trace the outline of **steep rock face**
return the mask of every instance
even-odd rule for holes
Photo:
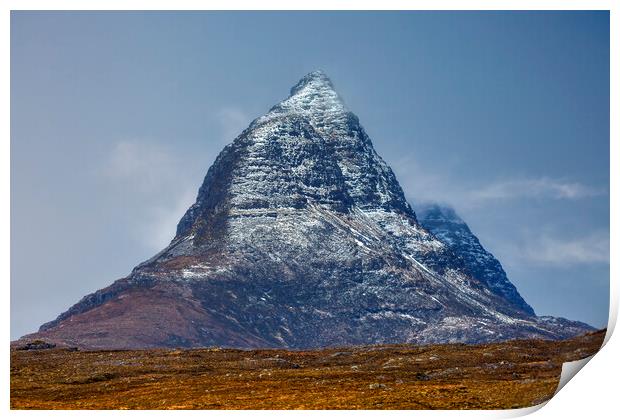
[[[53,321],[42,326],[36,336],[94,348],[185,346],[277,347],[300,348],[391,342],[478,342],[520,337],[565,338],[591,329],[587,325],[555,318],[536,318],[528,305],[506,292],[509,281],[475,269],[463,251],[420,225],[390,167],[378,156],[356,116],[348,111],[325,74],[313,71],[292,88],[290,96],[257,119],[221,152],[207,173],[196,200],[178,224],[176,235],[168,247],[151,259],[137,266],[128,277],[88,296]]]
[[[465,268],[470,275],[484,283],[493,293],[503,297],[512,304],[530,316],[535,316],[534,311],[525,301],[518,292],[515,286],[509,281],[505,272],[499,261],[481,245],[477,237],[473,234],[468,226],[456,213],[454,209],[448,206],[435,204],[428,204],[416,207],[420,223],[441,241],[455,254],[463,259]]]

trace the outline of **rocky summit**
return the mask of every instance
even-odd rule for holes
[[[138,265],[127,277],[87,296],[58,317],[24,339],[42,339],[87,348],[222,347],[255,348],[308,348],[385,343],[489,342],[515,338],[564,339],[593,329],[589,325],[560,318],[538,317],[507,278],[499,262],[483,248],[464,222],[452,210],[437,206],[426,208],[418,220],[390,167],[378,155],[356,116],[348,110],[324,72],[310,72],[291,89],[290,96],[257,119],[221,152],[208,171],[195,202],[185,213],[169,246],[149,260]]]

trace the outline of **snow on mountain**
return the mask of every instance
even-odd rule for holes
[[[421,224],[441,241],[448,246],[450,250],[464,260],[464,265],[469,275],[481,281],[494,293],[501,296],[527,314],[534,316],[534,311],[525,301],[518,292],[516,288],[508,279],[500,263],[491,253],[484,249],[477,237],[472,233],[468,226],[456,213],[454,209],[448,206],[435,204],[427,204],[417,207],[417,214]]]
[[[303,348],[378,343],[485,342],[521,337],[564,338],[592,329],[585,324],[554,318],[537,318],[506,277],[498,261],[482,247],[464,223],[451,212],[426,210],[420,225],[390,167],[378,156],[357,117],[347,109],[326,74],[312,71],[291,89],[290,96],[253,122],[233,142],[224,148],[208,171],[194,203],[179,222],[175,238],[165,250],[135,268],[130,275],[86,297],[32,335],[94,348],[185,346],[276,347]]]

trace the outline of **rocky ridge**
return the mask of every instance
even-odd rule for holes
[[[222,151],[208,171],[196,200],[178,224],[176,235],[168,247],[134,269],[130,275],[86,297],[31,336],[92,348],[194,347],[201,346],[309,348],[317,347],[387,343],[489,342],[515,338],[567,338],[592,329],[588,325],[559,318],[537,317],[507,278],[499,262],[483,249],[465,224],[432,211],[425,212],[421,225],[390,168],[378,155],[356,116],[347,109],[326,74],[312,71],[291,89],[291,95],[256,120]]]

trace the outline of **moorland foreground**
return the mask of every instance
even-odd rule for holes
[[[447,344],[443,345],[387,345],[296,351],[278,349],[262,350],[245,350],[216,348],[104,351],[88,351],[66,348],[55,348],[40,350],[20,350],[14,345],[11,350],[11,381],[10,400],[12,409],[496,409],[519,408],[539,404],[551,398],[557,387],[563,362],[581,359],[593,354],[600,348],[605,334],[604,330],[563,341],[520,340],[478,345]]]

